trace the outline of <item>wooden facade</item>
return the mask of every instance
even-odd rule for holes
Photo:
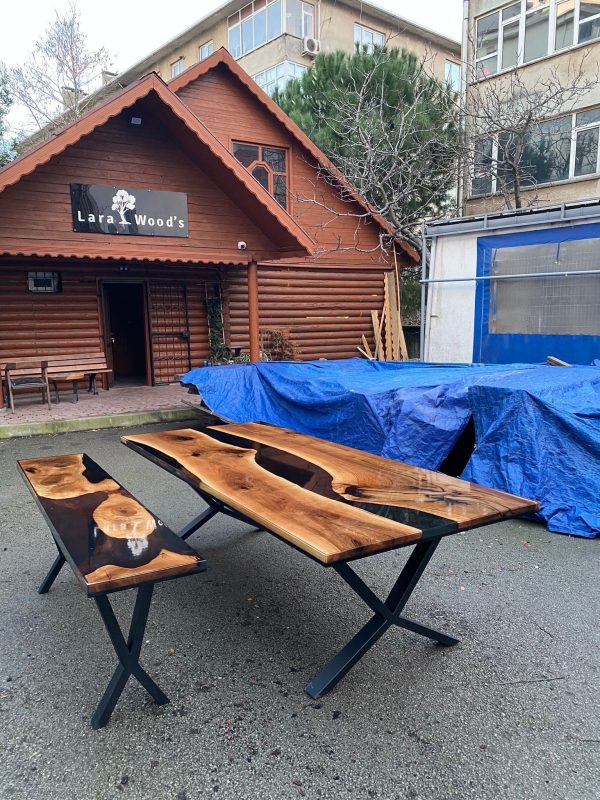
[[[362,333],[371,338],[370,309],[382,307],[384,271],[391,266],[378,244],[384,221],[364,222],[365,204],[359,197],[343,204],[334,185],[318,179],[318,169],[334,168],[253,83],[226,53],[220,52],[167,86],[153,74],[124,90],[43,145],[0,170],[0,362],[19,357],[101,350],[115,366],[115,377],[135,376],[147,383],[167,383],[210,356],[206,298],[221,294],[226,343],[248,349],[256,356],[259,329],[288,329],[301,359],[353,356]],[[187,198],[188,236],[130,236],[74,231],[70,184],[91,184],[184,194]],[[231,154],[236,140],[283,148],[287,155],[287,207],[285,211]],[[60,273],[59,293],[31,293],[27,275],[43,271]],[[400,263],[407,263],[414,254],[400,250]],[[123,341],[129,342],[129,353],[118,351]],[[251,276],[258,274],[257,291]]]

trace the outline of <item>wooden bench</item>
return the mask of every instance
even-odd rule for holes
[[[119,664],[92,718],[92,727],[96,729],[106,725],[130,676],[134,676],[159,705],[169,702],[167,697],[140,665],[139,658],[155,583],[200,572],[206,569],[204,560],[99,466],[84,453],[35,459],[25,459],[18,462],[24,478],[52,533],[59,554],[39,589],[40,594],[48,592],[65,562],[69,563],[87,595],[94,599],[119,660]],[[128,637],[124,637],[108,598],[108,593],[137,587],[137,595]]]
[[[57,404],[59,400],[58,382],[71,382],[73,393],[73,402],[78,402],[78,382],[88,376],[89,380],[88,391],[97,394],[96,379],[97,374],[105,374],[113,371],[107,366],[106,357],[103,352],[94,352],[90,353],[78,353],[47,357],[48,365],[48,377],[54,387]]]
[[[16,358],[2,365],[2,372],[4,376],[4,382],[6,399],[14,413],[14,406],[13,389],[43,388],[39,382],[27,383],[24,379],[28,377],[40,378],[42,363],[46,366],[46,379],[44,383],[44,387],[49,383],[53,384],[57,404],[59,400],[58,383],[67,382],[72,383],[73,402],[78,402],[78,383],[87,376],[89,380],[88,391],[97,395],[96,376],[100,374],[107,374],[113,371],[108,366],[104,352],[96,352],[37,356]],[[11,384],[6,373],[6,366],[11,366],[11,377],[19,379]],[[48,393],[48,405],[51,409],[49,391]],[[18,364],[18,370],[14,367]]]
[[[5,401],[9,404],[11,411],[15,414],[14,395],[14,390],[27,389],[40,389],[42,393],[42,401],[47,403],[51,410],[51,401],[48,380],[48,361],[39,358],[28,358],[11,361],[4,364],[2,370],[4,377],[4,385]]]

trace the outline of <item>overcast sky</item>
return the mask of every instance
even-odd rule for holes
[[[91,47],[105,46],[111,53],[114,71],[120,72],[132,65],[216,8],[223,5],[223,0],[180,0],[176,2],[149,0],[131,3],[111,0],[79,0],[82,22]],[[0,28],[0,59],[9,65],[16,64],[27,55],[54,15],[54,9],[65,9],[69,0],[21,0],[21,2],[3,2],[2,21]],[[460,41],[461,32],[462,0],[371,0],[375,4],[405,18]]]

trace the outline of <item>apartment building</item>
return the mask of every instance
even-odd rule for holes
[[[448,80],[458,89],[460,81],[460,44],[452,39],[435,33],[362,0],[230,0],[148,56],[119,75],[115,81],[123,86],[154,70],[167,82],[223,46],[268,94],[272,94],[277,86],[281,90],[290,79],[301,75],[309,66],[317,53],[341,50],[352,52],[357,44],[370,48],[384,44],[409,50],[421,56],[430,53],[432,68],[437,77]]]
[[[564,104],[533,129],[526,139],[523,161],[528,171],[522,195],[523,206],[571,201],[600,195],[600,83],[594,79],[600,69],[600,0],[521,0],[510,2],[498,0],[468,0],[468,25],[463,46],[467,59],[465,87],[467,108],[477,92],[484,92],[487,83],[506,81],[517,70],[523,85],[529,88],[534,105],[536,87],[543,91],[544,82],[551,73],[554,81],[567,86],[582,63],[594,85],[578,96],[564,99]],[[476,144],[478,152],[465,179],[463,211],[468,214],[500,210],[506,205],[499,186],[502,158],[500,134],[485,137]]]

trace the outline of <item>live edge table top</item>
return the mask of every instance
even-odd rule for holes
[[[188,483],[202,495],[213,498],[280,537],[324,564],[329,565],[481,526],[538,510],[536,502],[286,429],[260,423],[207,425],[200,430],[186,429],[122,437],[123,443]]]

